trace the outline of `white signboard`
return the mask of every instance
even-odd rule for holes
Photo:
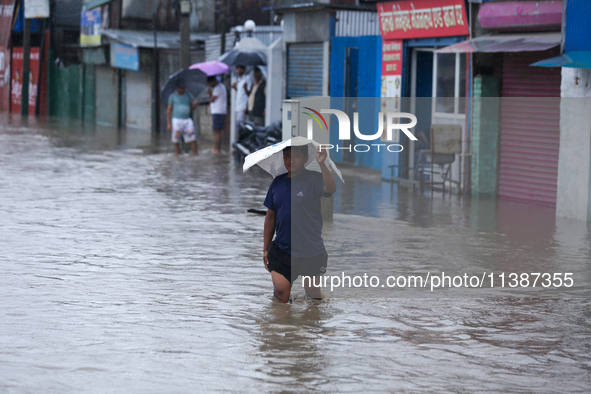
[[[50,14],[49,0],[24,0],[25,7],[24,11],[25,15],[25,18],[29,19],[36,18],[48,18]]]

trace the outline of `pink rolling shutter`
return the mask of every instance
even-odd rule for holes
[[[561,68],[532,67],[528,66],[536,61],[559,55],[558,48],[542,52],[504,53],[501,115],[499,193],[499,197],[555,205],[556,203],[559,137]]]

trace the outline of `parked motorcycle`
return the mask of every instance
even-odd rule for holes
[[[282,126],[280,121],[275,122],[265,127],[256,125],[254,122],[248,121],[244,121],[238,131],[238,139],[232,146],[234,147],[237,160],[241,161],[245,157],[251,153],[281,141],[282,137]]]

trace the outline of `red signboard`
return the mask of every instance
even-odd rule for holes
[[[12,64],[11,97],[11,113],[21,113],[22,72],[23,66],[23,47],[13,47]],[[39,73],[39,48],[35,47],[30,50],[29,94],[29,114],[34,116],[37,93]]]
[[[402,75],[402,40],[384,40],[382,43],[382,76],[389,75]]]
[[[422,38],[465,35],[469,35],[464,0],[413,0],[411,1],[400,1],[381,3],[377,5],[380,23],[381,35],[384,40]]]
[[[382,58],[381,99],[381,110],[383,113],[392,112],[399,112],[400,108],[401,87],[402,75],[402,56],[403,40],[383,40],[382,45]],[[387,140],[385,132],[382,137],[383,142]]]

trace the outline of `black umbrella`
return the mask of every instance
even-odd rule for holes
[[[263,65],[267,65],[267,46],[255,37],[246,37],[240,40],[233,49],[221,56],[218,60],[230,65],[243,65],[248,66]]]
[[[198,69],[182,69],[169,77],[167,82],[161,91],[161,95],[162,103],[166,105],[168,102],[169,95],[175,91],[177,82],[182,81],[186,89],[196,99],[204,90],[208,89],[207,80],[207,75],[202,71]]]
[[[255,49],[233,49],[220,57],[219,60],[229,65],[242,65],[246,66],[263,65],[267,65],[267,56],[263,51]]]

